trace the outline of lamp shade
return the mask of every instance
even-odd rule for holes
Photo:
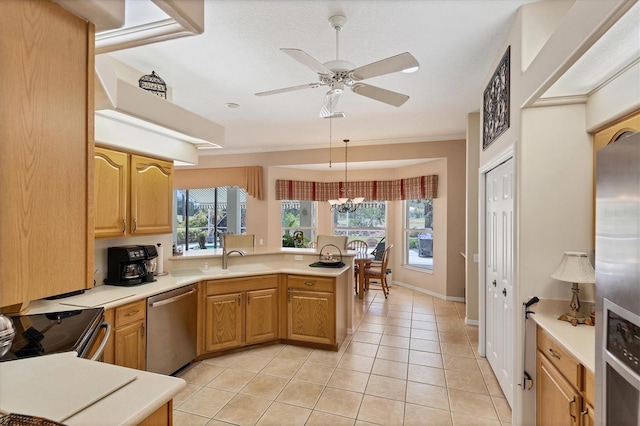
[[[578,252],[565,252],[561,261],[561,262],[551,276],[551,278],[564,282],[579,283],[595,283],[595,272],[589,261],[586,253]]]

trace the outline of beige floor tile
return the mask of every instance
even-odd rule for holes
[[[452,412],[486,418],[498,421],[497,414],[490,396],[486,395],[458,390],[449,388],[449,398]],[[454,425],[455,423],[455,416],[454,418]]]
[[[443,369],[424,366],[421,365],[409,364],[408,373],[408,380],[423,383],[439,386],[446,386],[445,374]]]
[[[443,387],[409,381],[408,380],[407,387],[406,402],[409,403],[427,406],[444,410],[449,411],[450,407],[447,388]]]
[[[348,346],[345,353],[364,356],[371,357],[375,357],[378,350],[378,345],[376,344],[367,343],[355,341],[352,341]]]
[[[443,354],[455,355],[464,357],[475,358],[474,352],[469,344],[449,343],[440,342],[440,346]]]
[[[403,319],[411,319],[412,316],[411,309],[409,306],[408,310],[390,310],[388,314],[389,319],[390,318]]]
[[[383,335],[380,343],[381,345],[408,349],[409,347],[410,339],[406,337],[387,335]]]
[[[445,370],[445,374],[447,382],[447,387],[450,389],[455,389],[488,395],[489,394],[482,375],[478,372],[471,372],[452,370]]]
[[[409,351],[408,349],[396,348],[388,346],[380,346],[376,355],[376,359],[383,359],[392,361],[403,362],[408,362]]]
[[[235,354],[230,354],[218,356],[206,359],[200,362],[209,365],[217,365],[223,367],[227,367],[231,365],[238,358],[244,355],[244,353],[233,353]]]
[[[333,373],[334,368],[321,366],[310,363],[304,363],[300,368],[292,379],[322,385],[326,384]]]
[[[367,321],[367,323],[363,323],[356,329],[359,331],[369,332],[381,334],[383,333],[385,326],[385,324],[368,323]]]
[[[452,417],[450,411],[433,408],[408,403],[405,404],[404,425],[409,426],[413,425],[418,426],[422,426],[426,425],[433,426],[448,426],[452,425]]]
[[[183,379],[190,384],[204,386],[225,370],[225,368],[220,366],[200,363],[192,365],[180,373],[179,377]]]
[[[355,419],[340,416],[322,412],[314,410],[307,421],[306,426],[329,426],[327,425],[336,426],[354,426]]]
[[[248,371],[234,369],[232,368],[228,368],[220,374],[206,385],[208,387],[216,388],[233,392],[237,392],[241,389],[255,377],[256,373]]]
[[[371,373],[376,375],[406,380],[407,376],[408,364],[405,362],[400,362],[381,359],[375,359],[373,367]]]
[[[273,358],[278,355],[284,348],[288,347],[288,345],[282,344],[274,344],[266,346],[251,349],[245,352],[248,354],[269,357]]]
[[[315,405],[323,391],[324,387],[325,386],[306,382],[291,380],[285,387],[275,401],[288,404],[312,409]]]
[[[274,402],[263,415],[258,422],[257,425],[262,426],[272,426],[289,425],[293,426],[298,425],[305,425],[312,411],[310,409]]]
[[[430,322],[413,320],[411,326],[412,329],[425,330],[436,331],[438,330],[437,325],[438,324],[434,322]]]
[[[401,327],[405,327],[410,328],[412,323],[411,319],[396,318],[390,317],[389,317],[386,323],[387,325]]]
[[[452,412],[453,422],[453,426],[501,426],[501,423],[497,420],[485,418],[478,417],[478,416]]]
[[[372,374],[369,379],[367,386],[365,390],[365,395],[371,395],[405,402],[407,381],[403,379],[396,379],[396,378],[380,376]]]
[[[404,402],[392,400],[370,395],[365,395],[356,419],[368,422],[385,425],[402,425],[404,418]]]
[[[449,354],[443,354],[442,359],[443,357],[444,369],[449,370],[463,371],[473,373],[480,373],[480,369],[477,361],[475,358],[461,357]]]
[[[435,323],[436,321],[436,316],[432,314],[418,313],[413,312],[412,319],[415,321],[430,322]]]
[[[343,352],[324,351],[320,350],[314,350],[307,359],[305,363],[312,363],[322,365],[328,367],[336,367],[342,357]]]
[[[383,334],[388,335],[407,337],[410,337],[411,333],[411,329],[406,327],[400,327],[387,325],[384,330]]]
[[[173,424],[177,425],[194,426],[201,426],[205,425],[210,421],[209,417],[205,417],[185,412],[178,410],[173,410]]]
[[[413,338],[433,341],[437,341],[439,340],[439,336],[437,331],[430,330],[426,330],[414,328],[411,331],[411,337]]]
[[[411,338],[410,345],[410,349],[412,350],[425,351],[435,353],[440,353],[441,351],[440,342],[436,341],[428,340],[421,339]]]
[[[236,395],[234,393],[216,389],[204,387],[197,392],[182,403],[179,409],[181,411],[209,418],[213,417]]]
[[[375,358],[368,357],[346,353],[345,353],[342,358],[337,367],[337,368],[358,371],[369,373],[371,371]]]
[[[314,409],[316,410],[351,418],[356,418],[364,394],[328,387],[326,387]]]
[[[277,358],[280,359],[287,359],[306,360],[313,351],[313,349],[303,347],[293,346],[287,346],[278,353]]]
[[[442,355],[438,353],[410,350],[409,353],[409,363],[431,367],[439,368],[443,368],[443,364]]]
[[[371,315],[367,313],[363,318],[362,322],[365,323],[385,324],[388,318],[384,317],[374,315]]]
[[[243,388],[238,392],[241,394],[274,400],[286,385],[288,383],[288,379],[264,374],[258,374]]]
[[[439,332],[438,335],[440,342],[451,343],[469,344],[469,340],[464,333],[454,332]]]
[[[220,421],[215,419],[211,419],[207,424],[206,422],[206,426],[229,426],[230,424],[226,422]],[[180,424],[174,422],[175,425],[177,426]]]
[[[186,400],[202,388],[202,386],[197,385],[187,384],[186,387],[181,390],[178,394],[174,396],[173,401],[173,408],[177,408]]]
[[[512,418],[512,410],[506,399],[501,397],[492,397],[493,402],[500,421],[503,422],[511,422]]]
[[[352,342],[362,342],[366,343],[375,344],[375,345],[379,344],[382,336],[381,334],[368,332],[364,331],[356,331],[352,338]]]
[[[362,393],[364,393],[370,375],[367,373],[349,370],[336,369],[326,386]]]
[[[456,307],[440,307],[436,305],[435,307],[435,311],[436,315],[441,316],[450,316],[458,318],[458,311],[454,308]]]
[[[260,372],[267,364],[273,360],[274,357],[249,354],[245,354],[242,356],[237,358],[229,367],[249,371],[256,373]]]
[[[504,397],[503,391],[493,373],[489,374],[491,375],[487,374],[483,375],[485,383],[487,387],[488,391],[491,396]]]
[[[277,376],[288,378],[292,378],[304,362],[300,360],[290,359],[283,359],[275,358],[268,363],[261,371],[261,373]]]
[[[428,304],[423,304],[419,302],[414,301],[413,312],[415,314],[420,314],[435,315],[435,308],[434,308],[432,303]]]
[[[238,425],[254,425],[265,412],[272,402],[264,399],[245,395],[236,395],[228,404],[217,413],[214,419]]]

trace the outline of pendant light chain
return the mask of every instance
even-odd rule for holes
[[[347,145],[349,141],[350,140],[346,139],[342,141],[345,143],[345,181],[343,189],[344,194],[348,194],[349,190],[348,189],[347,168],[348,163],[347,152]]]

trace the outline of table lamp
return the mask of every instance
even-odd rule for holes
[[[579,289],[578,284],[583,283],[595,283],[595,272],[589,261],[586,253],[576,252],[565,252],[559,265],[551,276],[554,279],[565,282],[571,282],[573,294],[569,304],[571,312],[561,315],[557,320],[568,321],[573,325],[582,324],[593,325],[591,319],[585,316],[580,313]]]

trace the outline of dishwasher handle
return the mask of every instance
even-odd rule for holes
[[[106,329],[102,341],[94,354],[90,359],[92,361],[96,361],[102,354],[104,350],[110,335],[111,329],[111,325],[106,322],[102,322],[98,328],[104,328]]]
[[[198,289],[194,288],[188,292],[179,295],[166,299],[151,303],[150,306],[152,308],[161,306],[172,303],[176,301],[191,295],[197,292],[197,290]]]

